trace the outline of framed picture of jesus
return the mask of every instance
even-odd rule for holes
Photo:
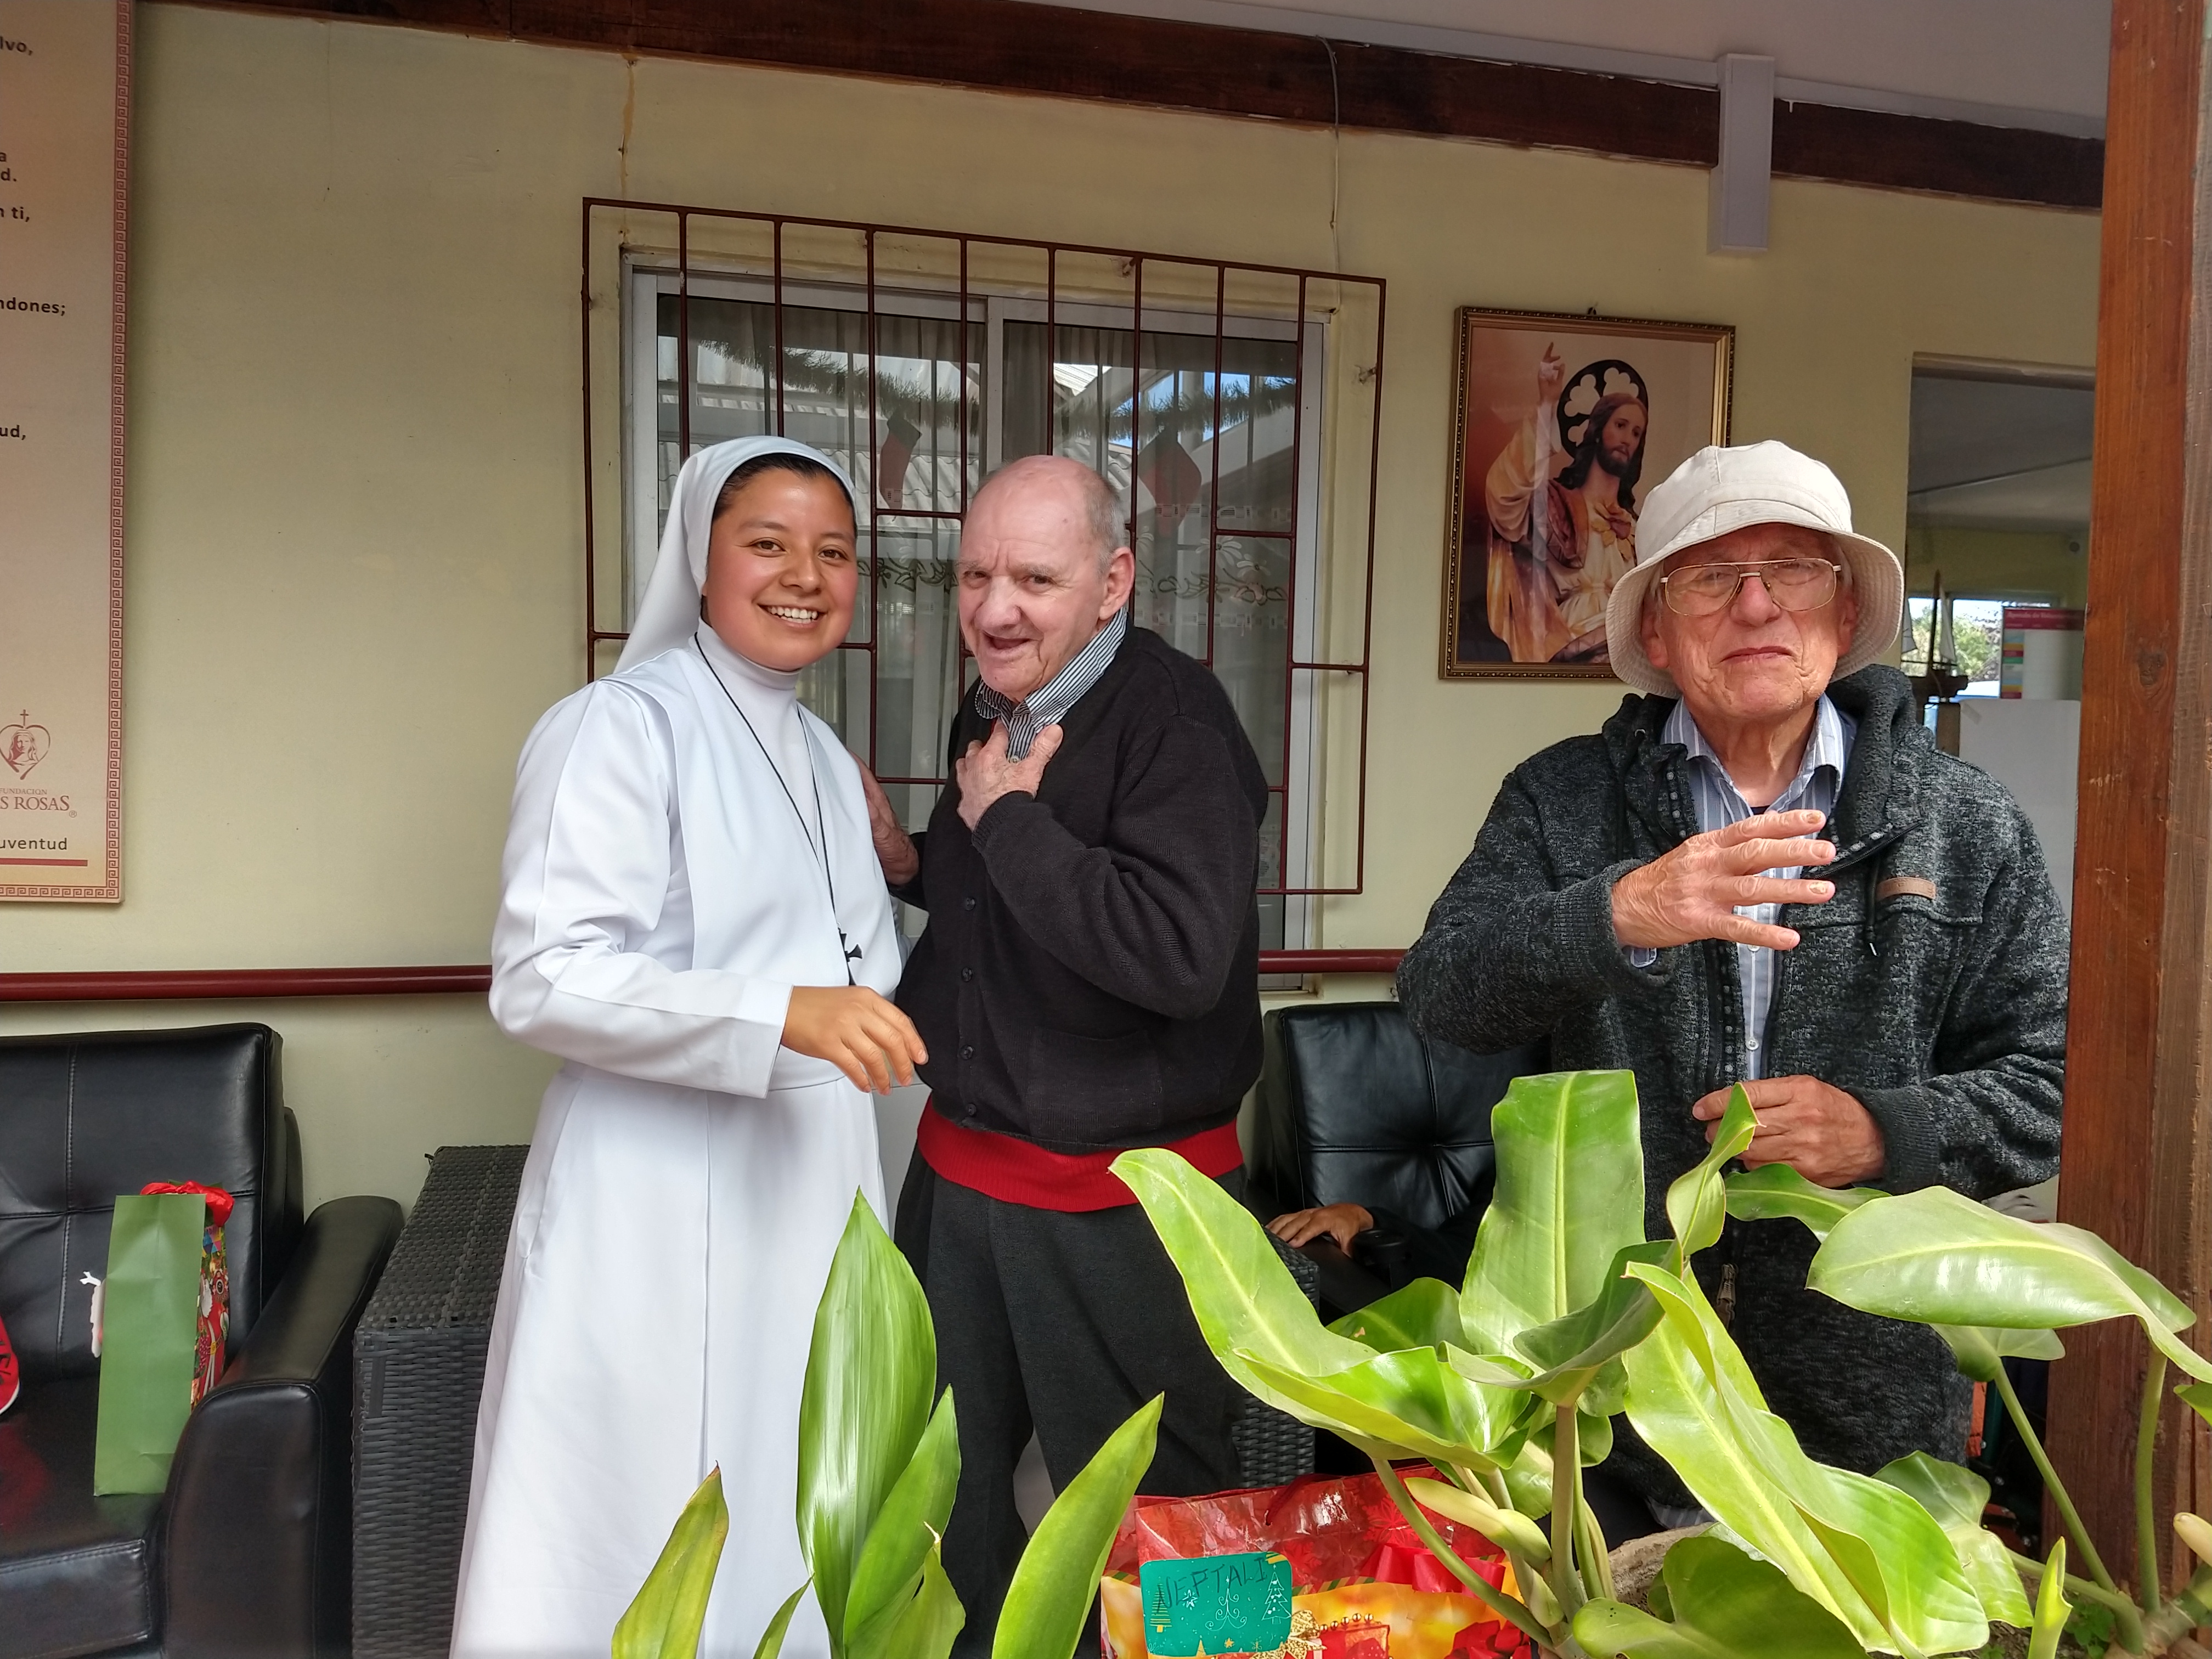
[[[1610,677],[1605,607],[1613,586],[1634,564],[1637,517],[1644,495],[1700,447],[1729,441],[1732,327],[1468,307],[1458,312],[1456,397],[1449,535],[1444,566],[1440,672],[1444,678]]]

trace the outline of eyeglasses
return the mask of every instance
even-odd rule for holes
[[[1714,562],[1664,574],[1658,579],[1668,606],[1680,615],[1694,617],[1713,615],[1731,606],[1747,578],[1756,575],[1776,605],[1792,612],[1819,609],[1834,598],[1842,572],[1839,565],[1822,558],[1803,557],[1742,562]]]

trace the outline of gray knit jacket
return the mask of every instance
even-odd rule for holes
[[[1897,1192],[1941,1183],[1979,1200],[2056,1174],[2064,1056],[2069,934],[2031,825],[1998,781],[1936,749],[1897,671],[1876,665],[1832,685],[1829,695],[1859,725],[1833,819],[1835,895],[1825,905],[1786,907],[1781,919],[1802,940],[1778,962],[1765,1042],[1765,1075],[1813,1074],[1857,1097],[1882,1130],[1888,1164],[1874,1184]],[[1614,881],[1697,832],[1682,746],[1662,740],[1672,699],[1631,696],[1598,735],[1555,744],[1516,769],[1398,974],[1398,994],[1417,1030],[1485,1054],[1547,1037],[1555,1069],[1628,1068],[1636,1073],[1642,1112],[1648,1236],[1665,1237],[1664,1189],[1706,1150],[1692,1102],[1748,1074],[1735,948],[1712,941],[1667,949],[1650,969],[1632,968],[1613,933],[1610,896]],[[1709,1293],[1732,1281],[1733,1331],[1768,1400],[1816,1459],[1867,1472],[1916,1449],[1961,1459],[1970,1395],[1942,1341],[1927,1329],[1858,1313],[1803,1288],[1815,1241],[1796,1221],[1731,1222],[1723,1243],[1698,1260]],[[1614,1468],[1657,1503],[1683,1505],[1688,1495],[1621,1422]]]

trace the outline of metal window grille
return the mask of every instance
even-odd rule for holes
[[[588,672],[609,669],[653,562],[671,481],[685,457],[725,438],[775,431],[809,442],[844,461],[860,491],[862,588],[848,641],[801,679],[805,701],[869,762],[911,825],[923,823],[945,778],[945,737],[972,670],[956,629],[953,569],[960,520],[983,476],[1018,455],[1057,452],[1097,467],[1121,493],[1139,572],[1132,614],[1219,674],[1261,757],[1271,796],[1258,888],[1267,947],[1304,943],[1307,899],[1362,891],[1375,519],[1385,285],[1379,278],[1021,239],[592,198],[583,203],[582,285],[586,633]]]

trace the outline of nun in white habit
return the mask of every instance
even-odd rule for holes
[[[770,437],[712,447],[684,465],[647,598],[617,672],[556,704],[529,736],[520,761],[493,950],[492,1013],[506,1032],[565,1061],[544,1097],[510,1237],[482,1396],[453,1645],[455,1656],[605,1656],[614,1626],[646,1577],[687,1497],[720,1464],[732,1522],[700,1652],[745,1659],[778,1606],[807,1576],[795,1537],[796,1435],[808,1333],[855,1188],[884,1211],[871,1088],[909,1079],[921,1045],[889,999],[901,957],[856,763],[795,696],[796,672],[842,641],[858,580],[851,483],[824,456]],[[784,1652],[818,1659],[829,1651],[816,1602],[806,1597]]]

